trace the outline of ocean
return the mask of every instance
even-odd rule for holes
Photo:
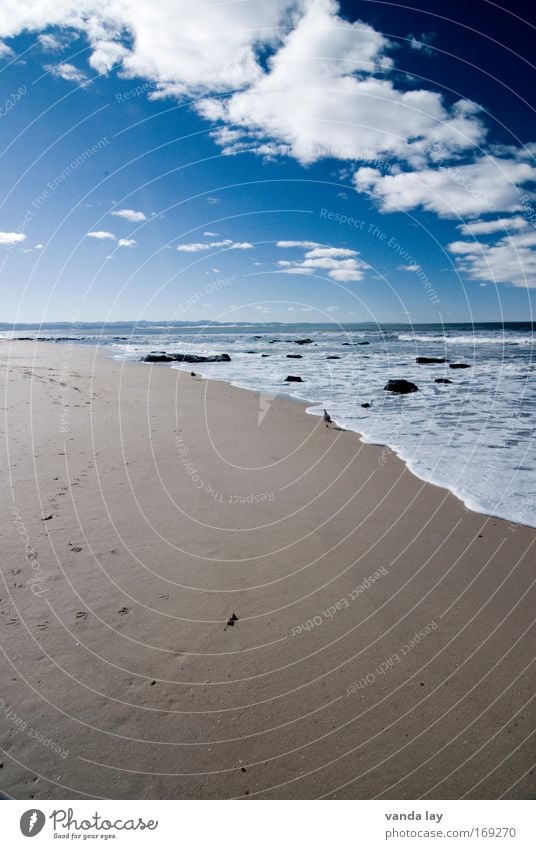
[[[0,336],[50,339],[66,344],[103,345],[110,356],[120,360],[138,360],[151,351],[231,355],[231,362],[158,366],[194,370],[208,378],[228,381],[233,385],[262,392],[261,415],[269,408],[270,400],[280,394],[307,402],[308,414],[321,415],[325,407],[338,425],[360,433],[364,442],[387,446],[397,453],[417,477],[453,491],[471,510],[536,527],[536,459],[534,455],[534,425],[536,409],[536,375],[533,348],[535,324],[531,322],[428,325],[243,324],[223,325],[137,322],[113,324],[0,325]],[[417,384],[419,392],[398,396],[383,390],[388,380],[402,378]],[[417,365],[417,356],[446,358],[449,363]],[[301,376],[303,383],[285,383],[287,375]],[[452,363],[466,363],[470,368],[450,369]],[[296,345],[299,339],[311,339],[311,344]],[[287,354],[301,354],[301,359],[288,359]],[[452,383],[436,383],[445,377]]]

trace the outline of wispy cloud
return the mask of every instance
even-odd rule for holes
[[[478,235],[491,234],[497,232],[501,232],[506,233],[510,231],[516,231],[525,229],[529,226],[527,220],[520,216],[514,216],[510,218],[501,218],[497,219],[473,221],[457,226],[464,235]]]
[[[45,69],[53,76],[71,82],[80,83],[87,80],[86,74],[70,63],[66,62],[55,65],[45,65]]]
[[[192,253],[207,251],[220,248],[222,249],[237,250],[248,250],[254,248],[253,244],[246,242],[234,242],[229,239],[220,241],[201,243],[188,243],[177,246],[177,250],[181,252]]]
[[[13,50],[7,45],[4,41],[0,40],[0,58],[5,58],[13,56],[14,54]]]
[[[64,36],[60,36],[56,34],[45,33],[38,36],[38,42],[41,48],[46,52],[61,52],[67,46],[68,40]]]
[[[118,247],[134,247],[137,243],[135,239],[132,239],[122,238],[118,240]]]

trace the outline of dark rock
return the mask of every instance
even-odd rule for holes
[[[340,358],[339,356],[335,355],[329,355],[331,356],[327,356],[326,359],[331,360],[339,360]]]
[[[420,356],[416,358],[416,364],[443,364],[449,361],[445,358],[444,358]]]
[[[303,356],[298,354],[290,354],[286,355],[287,358],[291,358],[296,359],[303,358]]]
[[[259,335],[255,335],[253,338],[256,340],[261,340],[262,338],[263,337]]]
[[[258,352],[254,350],[249,350],[244,352],[246,354],[257,354]]]
[[[282,340],[275,339],[271,339],[273,340],[270,340],[270,344],[278,343]]]
[[[184,354],[148,354],[140,361],[149,363],[162,362],[175,362],[194,363],[217,362],[230,362],[231,358],[228,354],[214,355],[210,355],[206,356],[202,355]]]
[[[452,384],[452,382],[450,379],[446,378],[437,378],[433,381],[436,383],[441,384]]]
[[[300,376],[288,375],[285,380],[285,382],[303,382],[302,378]]]
[[[161,354],[151,353],[141,359],[142,362],[150,363],[163,362],[173,362],[173,357],[164,353]]]
[[[361,342],[354,343],[361,346],[365,345],[369,345],[371,343],[368,341],[361,341]]]
[[[459,363],[451,363],[448,368],[455,369],[462,369],[471,368],[471,364]]]
[[[313,340],[306,338],[307,339],[294,340],[295,342],[295,344],[301,345],[310,344],[314,344]]]
[[[263,358],[269,357],[271,355],[264,353],[260,356]]]
[[[396,379],[392,380],[389,380],[383,390],[399,394],[407,394],[419,391],[417,386],[413,383],[404,379]]]
[[[371,403],[370,402],[366,402],[361,404],[361,407],[367,409],[371,407]]]

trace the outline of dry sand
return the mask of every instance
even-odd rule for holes
[[[80,346],[4,342],[0,347],[5,416],[2,427],[2,585],[0,608],[0,788],[16,798],[486,798],[534,798],[534,698],[535,530],[470,512],[448,491],[420,482],[391,451],[363,444],[355,434],[327,427],[296,402],[274,399],[259,426],[260,396],[164,367],[117,363]]]

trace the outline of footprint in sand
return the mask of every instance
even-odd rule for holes
[[[72,552],[73,552],[77,553],[83,550],[83,547],[79,546],[76,546],[70,543],[69,544]]]
[[[75,618],[78,619],[87,619],[88,615],[88,612],[84,611],[80,611],[76,613]]]
[[[124,607],[117,612],[121,615],[125,615],[129,613],[129,609],[130,608]]]

